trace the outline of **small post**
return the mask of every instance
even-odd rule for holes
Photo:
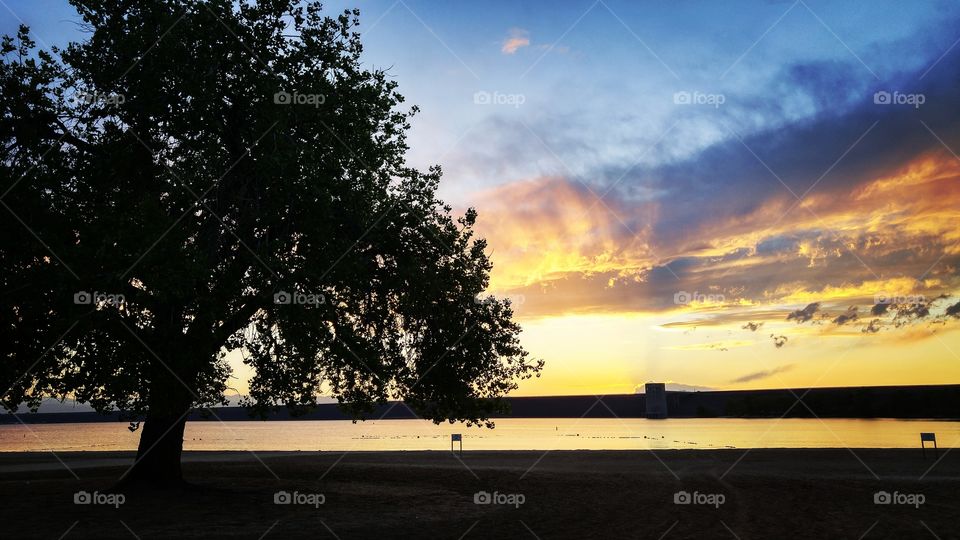
[[[923,456],[924,460],[926,458],[925,449],[925,442],[932,442],[934,449],[936,458],[939,456],[935,433],[925,432],[921,432],[920,436],[921,438],[921,444]]]
[[[459,453],[462,458],[462,434],[451,434],[451,452],[455,451],[454,450],[454,442],[459,442]]]

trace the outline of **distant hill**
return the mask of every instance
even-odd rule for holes
[[[691,392],[667,391],[668,412],[670,418],[719,417],[761,418],[802,417],[845,418],[915,418],[960,419],[960,385],[929,385],[925,386],[896,386]],[[494,417],[539,418],[639,418],[645,416],[645,394],[621,394],[617,395],[586,396],[515,397],[507,399],[511,406],[511,414]],[[19,414],[20,420],[29,423],[96,422],[120,421],[119,414],[100,414],[93,412],[69,412],[47,409],[51,412]],[[305,416],[292,417],[284,407],[273,411],[268,420],[277,421],[316,420],[350,420],[335,403],[320,404]],[[246,410],[240,407],[223,407],[211,410],[215,417],[207,411],[194,411],[189,419],[194,421],[211,420],[235,421],[251,419]],[[413,412],[402,403],[392,402],[376,409],[368,418],[377,419],[415,419]],[[2,414],[0,423],[18,423],[12,414]],[[803,397],[803,404],[797,402],[798,397]]]
[[[46,398],[41,403],[37,413],[93,413],[94,409],[87,404],[78,403],[72,399],[65,399],[62,403],[59,399],[51,398]],[[28,414],[30,411],[26,405],[22,405],[17,410],[18,414]]]

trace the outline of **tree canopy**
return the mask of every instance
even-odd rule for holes
[[[253,372],[246,404],[261,412],[279,403],[303,411],[325,388],[356,415],[388,399],[402,399],[426,419],[482,421],[503,406],[500,398],[543,367],[518,345],[519,330],[508,302],[484,295],[491,268],[484,240],[474,234],[475,210],[457,216],[436,195],[442,169],[416,170],[405,163],[411,114],[387,72],[363,66],[358,10],[327,17],[318,4],[281,0],[245,2],[70,0],[82,17],[88,37],[61,50],[38,50],[25,28],[3,40],[0,67],[0,229],[0,332],[4,407],[12,410],[25,401],[35,407],[44,396],[72,396],[101,410],[116,408],[136,414],[179,414],[194,407],[223,403],[231,372],[225,355],[239,349]]]

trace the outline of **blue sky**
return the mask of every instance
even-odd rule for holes
[[[443,192],[452,202],[467,202],[472,191],[534,174],[575,174],[589,177],[606,168],[637,163],[654,165],[693,153],[731,135],[718,118],[742,135],[820,114],[823,108],[807,93],[783,80],[791,67],[808,65],[811,71],[796,76],[816,79],[819,70],[843,69],[845,88],[838,88],[830,107],[846,107],[850,89],[866,88],[929,64],[954,41],[948,22],[955,19],[960,6],[949,2],[826,2],[822,1],[674,2],[444,2],[388,0],[326,3],[329,12],[359,6],[368,64],[389,69],[409,101],[423,108],[411,136],[413,162],[421,166],[442,160],[449,174]],[[0,14],[0,32],[12,33],[20,19],[30,25],[38,42],[56,46],[80,37],[76,12],[63,0],[6,0]],[[723,94],[727,100],[722,111],[677,109],[672,94],[684,91]],[[522,106],[475,106],[472,100],[476,92],[523,95]],[[501,47],[512,35],[528,41],[508,55]]]
[[[390,67],[411,102],[421,104],[423,112],[413,133],[416,159],[426,162],[440,150],[456,160],[448,166],[451,183],[469,188],[508,181],[508,176],[557,171],[559,158],[579,174],[590,174],[594,168],[632,162],[679,118],[680,124],[663,140],[668,152],[649,152],[646,161],[654,163],[698,148],[729,135],[709,121],[709,111],[678,111],[671,100],[675,91],[697,91],[726,94],[730,121],[744,133],[820,113],[816,104],[792,86],[783,84],[783,71],[800,64],[840,64],[848,86],[868,86],[920,66],[950,46],[952,35],[920,34],[941,25],[949,9],[928,3],[873,2],[859,7],[828,2],[793,3],[595,2],[446,4],[390,1],[360,5],[371,28],[364,33],[370,64]],[[510,132],[519,121],[530,126],[548,147],[514,165],[474,163],[510,158],[511,134],[491,133],[486,127],[505,123]],[[519,108],[470,106],[476,91],[522,94],[526,100]],[[500,50],[513,31],[530,41],[510,55]],[[759,111],[757,106],[774,100],[783,103],[783,111]],[[840,88],[835,106],[844,106],[846,88]]]

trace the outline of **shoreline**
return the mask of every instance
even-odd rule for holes
[[[922,384],[837,387],[807,387],[739,390],[665,391],[666,405],[669,418],[767,418],[908,419],[958,421],[956,417],[942,418],[960,409],[960,384]],[[646,393],[623,394],[534,396],[510,396],[503,399],[510,407],[510,413],[492,415],[490,419],[511,418],[646,418]],[[19,414],[20,420],[28,423],[73,422],[106,422],[121,421],[119,412],[51,411]],[[286,408],[276,408],[268,413],[267,421],[328,420],[352,420],[351,416],[342,411],[337,403],[320,403],[302,417],[292,417]],[[418,419],[417,415],[406,407],[396,407],[403,402],[390,401],[376,406],[369,419]],[[217,418],[227,422],[251,420],[248,410],[238,406],[212,407]],[[802,408],[794,407],[800,395],[815,414],[809,414]],[[202,420],[203,409],[194,409],[188,420]],[[0,424],[20,423],[9,415],[0,415]],[[593,407],[598,399],[603,403],[604,407]]]
[[[785,417],[767,416],[722,416],[700,417],[691,416],[660,418],[603,416],[599,417],[504,416],[490,418],[495,422],[503,420],[545,420],[568,421],[606,419],[616,419],[624,421],[648,421],[657,423],[675,421],[759,421],[782,420],[838,420],[920,422],[937,422],[960,423],[960,417],[839,417],[825,416],[821,417],[789,416]],[[248,418],[244,419],[188,418],[187,424],[250,423],[281,425],[285,423],[316,422],[329,423],[344,422],[360,425],[365,423],[410,421],[433,423],[429,420],[421,418],[377,418],[355,419],[301,418],[270,418],[266,419]],[[0,414],[0,429],[7,427],[19,427],[40,425],[49,426],[58,426],[82,424],[105,424],[110,423],[127,424],[131,421],[107,417],[95,420],[76,420],[50,421],[39,419],[31,419],[30,415],[90,414],[88,413],[17,413],[18,417],[25,422],[7,421]]]
[[[324,460],[331,457],[357,456],[367,463],[381,462],[394,464],[413,463],[430,463],[436,459],[449,459],[451,455],[458,461],[476,460],[488,464],[508,464],[527,457],[551,455],[587,464],[594,458],[600,461],[651,457],[661,461],[674,459],[680,461],[698,460],[713,461],[734,458],[748,454],[786,463],[799,458],[820,459],[831,459],[837,456],[865,456],[884,461],[894,461],[906,464],[932,464],[951,454],[954,448],[927,449],[925,457],[921,448],[855,448],[835,447],[831,448],[697,448],[675,449],[536,449],[514,450],[471,450],[461,453],[448,450],[260,450],[184,450],[182,456],[182,464],[215,464],[259,462],[265,460]],[[60,451],[0,452],[0,473],[11,473],[62,470],[67,468],[106,469],[132,465],[136,455],[136,450],[77,450],[73,451]]]

